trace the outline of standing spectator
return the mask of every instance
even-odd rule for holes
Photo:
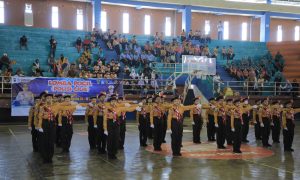
[[[20,49],[21,51],[22,47],[25,47],[26,50],[28,50],[27,45],[27,38],[24,34],[20,39]]]
[[[218,26],[217,24],[218,36],[218,40],[223,40],[223,28],[222,21],[219,21]]]
[[[7,54],[8,53],[4,53],[0,60],[0,70],[4,69],[2,68],[4,67],[6,69],[10,68],[10,60]]]
[[[234,52],[234,49],[232,47],[231,45],[227,51],[227,65],[231,59],[232,61],[235,55]]]
[[[227,47],[223,46],[222,51],[222,59],[224,60],[226,56],[226,48]]]
[[[81,37],[78,37],[76,41],[76,47],[79,54],[82,47],[82,42]]]
[[[57,41],[55,40],[53,36],[52,35],[49,41],[50,45],[50,57],[55,57],[56,47],[57,45]]]

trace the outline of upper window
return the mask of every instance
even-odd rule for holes
[[[282,40],[282,25],[278,25],[277,32],[277,42],[281,42]]]
[[[83,30],[83,10],[81,9],[77,9],[77,30]]]
[[[228,40],[229,38],[229,22],[228,21],[224,21],[224,27],[223,38],[224,40]]]
[[[170,17],[166,17],[165,28],[165,35],[167,36],[171,36],[171,18]]]
[[[4,23],[5,18],[4,17],[4,1],[0,1],[0,23]]]
[[[129,33],[129,13],[123,13],[123,33]]]
[[[242,41],[246,41],[247,40],[248,32],[248,24],[244,22],[243,24],[242,22]]]
[[[101,30],[104,32],[108,31],[107,30],[107,12],[105,11],[101,11]]]
[[[58,28],[59,26],[59,13],[58,15],[59,11],[58,13],[58,7],[56,6],[52,6],[52,28]]]
[[[151,31],[150,28],[151,28],[150,24],[152,23],[150,22],[151,18],[150,15],[145,15],[144,30],[145,35],[150,35]]]
[[[210,21],[209,20],[205,20],[205,35],[211,34],[210,33]]]
[[[299,41],[300,39],[300,33],[299,35],[300,31],[300,27],[298,26],[296,26],[295,29],[295,41]]]
[[[32,4],[27,4],[26,2],[25,7],[25,13],[31,14],[32,12]]]

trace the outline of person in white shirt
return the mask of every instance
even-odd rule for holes
[[[222,21],[219,21],[218,26],[217,24],[218,36],[218,40],[223,40],[223,28]]]

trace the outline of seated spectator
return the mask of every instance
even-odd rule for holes
[[[99,48],[98,55],[98,59],[102,60],[100,61],[105,61],[105,55],[103,50],[100,46]]]
[[[26,50],[28,50],[27,45],[27,38],[24,34],[20,39],[19,44],[20,42],[20,49],[22,49],[22,47],[25,47]]]
[[[113,44],[114,49],[119,57],[121,53],[119,41],[117,37],[116,36],[113,40],[112,46]]]
[[[91,45],[91,41],[90,37],[86,35],[84,40],[83,43],[84,51],[90,50],[91,51],[92,46]]]
[[[120,42],[122,49],[122,51],[128,50],[127,46],[129,45],[128,40],[125,35],[121,38],[120,37]]]
[[[11,65],[11,62],[7,54],[8,53],[4,53],[0,60],[0,70],[7,69],[9,69]]]
[[[76,67],[76,64],[74,63],[72,63],[70,67],[70,69],[67,74],[67,77],[73,78],[78,77],[78,71]]]
[[[76,47],[79,54],[82,48],[82,41],[80,37],[78,37],[76,41]]]
[[[15,76],[22,77],[24,77],[25,76],[23,70],[22,72],[21,68],[18,68],[16,72]]]

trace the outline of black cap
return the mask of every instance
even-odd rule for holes
[[[198,98],[194,98],[193,101],[194,102],[201,99],[200,97],[196,97]]]
[[[115,101],[118,99],[116,97],[112,97],[108,99],[108,102]]]
[[[232,99],[227,99],[226,102],[232,102],[234,100]]]
[[[64,98],[71,98],[71,95],[65,95]]]
[[[46,94],[43,96],[48,97],[53,97],[53,94]]]
[[[48,94],[47,92],[43,91],[44,92],[40,93],[40,96],[41,98]]]
[[[35,98],[34,96],[34,100],[37,100],[42,98],[40,96],[36,96]]]
[[[223,96],[220,96],[216,98],[216,101],[222,100],[223,98]]]
[[[106,96],[106,92],[101,92],[99,95],[99,97],[104,96]]]
[[[95,96],[93,96],[89,98],[90,100],[95,99],[97,99],[97,97]]]
[[[233,102],[234,104],[240,102],[240,100],[234,100]]]
[[[55,97],[62,97],[62,94],[56,94]]]
[[[171,99],[172,102],[176,100],[181,100],[179,96],[176,96]]]

